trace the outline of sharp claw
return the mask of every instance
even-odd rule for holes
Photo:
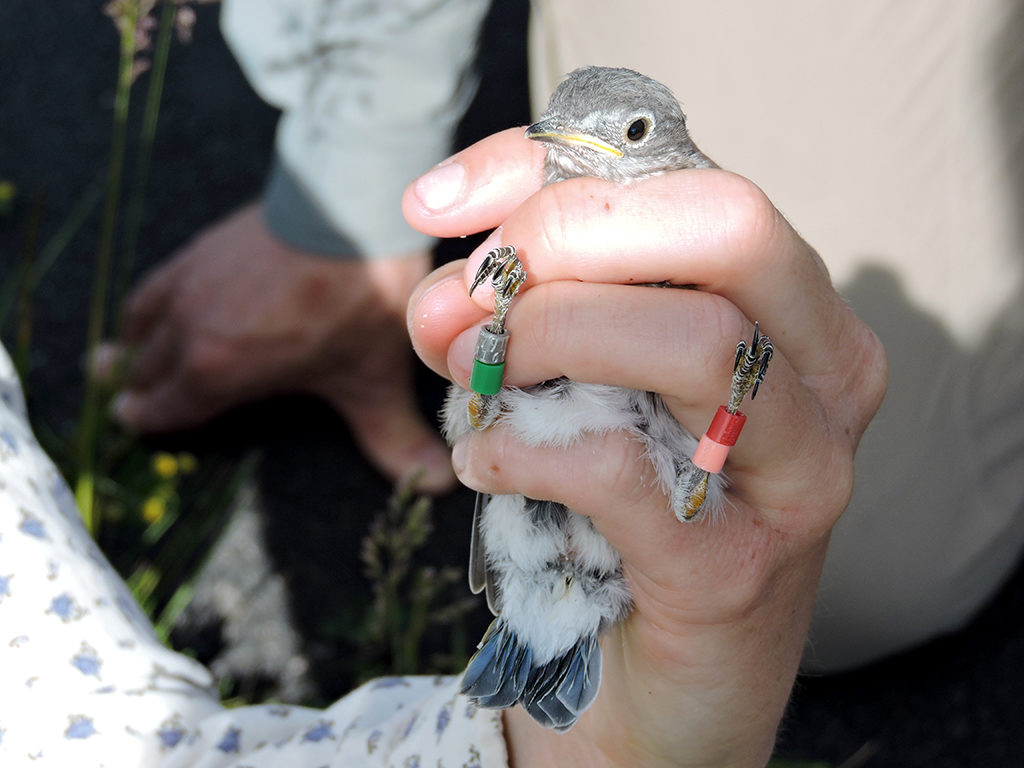
[[[762,353],[755,373],[754,382],[750,397],[752,401],[756,396],[759,386],[763,381],[768,368],[768,365],[772,357],[774,349],[769,340],[768,342],[762,349]]]
[[[496,290],[504,297],[509,299],[517,293],[522,284],[525,280],[525,272],[522,268],[521,262],[517,259],[507,261],[495,275],[494,281]],[[499,275],[503,278],[499,288],[498,280]]]
[[[512,300],[526,279],[527,275],[514,246],[502,246],[487,253],[478,269],[470,288],[470,294],[490,276],[495,292],[494,316],[489,328],[496,333],[503,331],[505,318]]]
[[[744,397],[749,392],[752,401],[756,395],[760,385],[763,381],[774,350],[771,340],[768,336],[760,332],[758,324],[755,322],[752,340],[749,345],[741,340],[737,345],[732,388],[732,393],[728,407],[731,412],[735,413]]]
[[[737,343],[733,369],[734,373],[738,369],[743,358],[746,352],[747,346],[745,340],[741,340]]]
[[[469,290],[470,294],[488,278],[493,276],[492,282],[496,293],[508,297],[514,295],[525,279],[526,274],[518,257],[514,246],[503,246],[491,250],[486,255],[477,271]]]
[[[494,270],[495,256],[497,249],[488,252],[484,258],[474,277],[474,279],[469,289],[470,295],[489,277]]]

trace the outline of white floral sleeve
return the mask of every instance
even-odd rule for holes
[[[507,765],[500,713],[478,709],[458,693],[456,678],[387,678],[371,681],[323,711],[275,704],[225,710],[218,700],[210,673],[200,664],[163,646],[132,596],[84,529],[68,487],[35,439],[28,424],[23,396],[7,352],[0,346],[0,766],[151,767],[194,766],[235,768],[349,766],[484,768]]]

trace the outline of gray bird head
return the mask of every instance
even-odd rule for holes
[[[633,70],[590,66],[574,70],[558,85],[542,117],[525,131],[525,137],[548,143],[547,165],[548,183],[578,176],[594,176],[620,182],[683,168],[716,166],[693,143],[687,132],[684,115],[677,100],[666,86]]]

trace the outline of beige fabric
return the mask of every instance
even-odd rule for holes
[[[957,626],[971,615],[1009,572],[1024,541],[1024,334],[1021,205],[1024,188],[1024,6],[1013,0],[868,0],[855,3],[802,0],[768,3],[633,2],[627,5],[581,0],[535,0],[531,31],[531,82],[538,110],[562,75],[581,64],[628,66],[667,82],[682,100],[695,141],[718,162],[756,181],[826,260],[836,284],[885,342],[892,370],[889,397],[860,448],[856,497],[833,538],[813,634],[812,666],[848,667]]]

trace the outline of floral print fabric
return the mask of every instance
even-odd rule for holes
[[[137,603],[86,532],[69,489],[31,433],[20,386],[7,352],[0,350],[0,766],[153,767],[192,766],[236,768],[350,766],[481,768],[507,765],[500,713],[479,709],[457,693],[457,678],[387,678],[371,681],[323,711],[294,706],[262,705],[227,710],[220,705],[210,673],[195,661],[163,646]]]

